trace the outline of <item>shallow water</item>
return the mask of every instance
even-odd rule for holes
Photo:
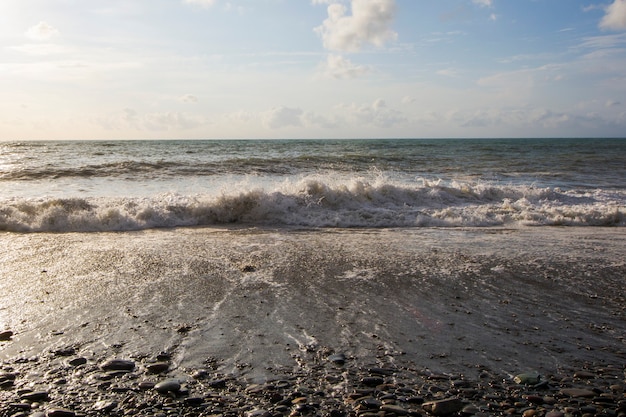
[[[28,357],[75,345],[82,356],[142,358],[168,350],[179,369],[200,367],[210,361],[219,371],[236,373],[259,381],[301,366],[299,358],[323,348],[341,352],[364,363],[426,368],[439,372],[477,373],[477,364],[506,375],[531,369],[543,372],[586,363],[624,365],[625,294],[624,289],[626,239],[620,228],[422,229],[334,229],[186,228],[117,233],[1,234],[0,281],[0,328],[15,331],[12,341],[0,344],[0,355],[5,358]]]

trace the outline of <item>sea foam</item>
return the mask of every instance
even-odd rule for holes
[[[453,182],[448,183],[423,181],[413,186],[383,181],[354,180],[345,182],[325,181],[319,178],[308,178],[265,188],[232,187],[214,195],[205,194],[187,195],[167,193],[146,197],[35,198],[13,198],[0,201],[0,230],[15,232],[64,232],[121,231],[209,225],[239,224],[248,226],[339,227],[367,227],[376,228],[399,227],[482,227],[527,225],[612,226],[626,226],[626,196],[623,191],[615,190],[564,191],[558,189],[527,186]]]

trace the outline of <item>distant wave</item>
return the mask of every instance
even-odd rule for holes
[[[348,184],[330,184],[316,179],[308,179],[294,184],[283,185],[272,190],[253,189],[225,192],[217,196],[166,194],[150,197],[108,198],[24,199],[16,198],[0,201],[0,230],[15,232],[34,232],[121,231],[206,225],[238,224],[254,226],[347,227],[485,227],[515,225],[549,226],[556,225],[583,226],[626,226],[626,195],[623,191],[589,190],[584,192],[562,191],[557,189],[483,184],[424,182],[418,186],[405,186],[388,183],[371,183],[355,180]]]

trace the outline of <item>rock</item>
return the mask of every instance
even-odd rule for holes
[[[21,395],[20,398],[23,400],[33,402],[47,401],[49,397],[49,393],[46,391],[36,391],[32,392],[28,392]]]
[[[101,365],[101,369],[108,371],[131,371],[135,369],[135,364],[133,361],[120,359],[112,359],[105,362]]]
[[[539,405],[544,403],[544,399],[542,396],[536,395],[527,395],[524,397],[529,403]]]
[[[461,413],[464,415],[473,415],[479,413],[480,411],[477,407],[471,404],[468,404],[462,408]]]
[[[453,414],[463,409],[464,403],[460,399],[456,398],[447,399],[429,402],[423,404],[422,408],[429,413],[436,416],[444,416],[448,415]]]
[[[383,378],[371,376],[372,377],[365,377],[361,379],[361,383],[364,385],[369,386],[375,386],[380,385],[384,382]]]
[[[564,388],[559,392],[563,395],[570,397],[591,398],[595,396],[596,394],[592,391],[587,389],[577,388]]]
[[[346,356],[342,353],[338,353],[340,354],[334,354],[329,356],[327,359],[331,362],[338,365],[342,365],[345,364],[346,360]]]
[[[113,410],[117,407],[118,403],[116,401],[102,400],[96,402],[93,407],[94,410],[99,411],[105,412],[109,412]]]
[[[592,379],[596,377],[597,376],[593,373],[588,371],[578,371],[574,373],[574,378],[585,379]]]
[[[68,362],[69,365],[74,366],[79,366],[87,363],[87,359],[83,357],[76,357],[78,358],[74,358],[69,361]]]
[[[545,414],[545,417],[563,417],[566,415],[562,412],[557,410],[554,410],[550,411]]]
[[[9,341],[13,335],[14,333],[10,330],[6,330],[1,332],[0,333],[0,341]]]
[[[166,372],[169,368],[169,364],[165,362],[159,362],[151,364],[150,364],[146,366],[146,368],[149,373],[156,374],[163,373],[161,372]]]
[[[380,411],[384,411],[386,413],[393,413],[397,415],[405,415],[409,413],[409,410],[397,405],[387,404],[382,404],[379,409]]]
[[[166,394],[170,392],[176,393],[181,390],[181,385],[179,381],[174,379],[170,379],[168,380],[162,381],[158,383],[154,386],[154,390],[162,394]]]
[[[74,411],[58,408],[60,409],[51,409],[46,412],[47,417],[74,417],[75,415]]]
[[[246,417],[270,417],[271,415],[272,414],[268,411],[263,409],[257,409],[246,412],[244,415]]]
[[[530,372],[526,373],[523,373],[519,374],[514,377],[514,381],[518,384],[527,385],[534,385],[539,384],[541,379],[539,374],[535,372]]]

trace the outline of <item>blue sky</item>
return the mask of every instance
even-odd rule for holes
[[[75,0],[1,0],[0,9],[0,140],[53,139],[232,138],[466,137],[501,137],[626,136],[626,0]]]

